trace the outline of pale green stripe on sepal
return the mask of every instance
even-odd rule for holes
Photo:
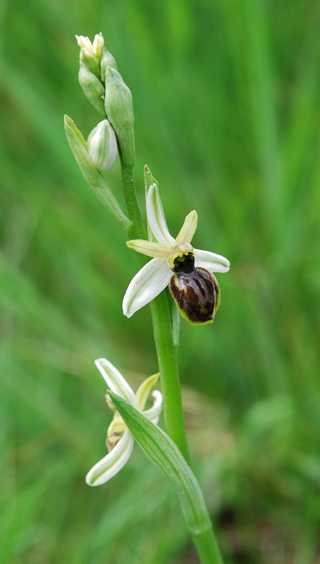
[[[153,176],[147,164],[144,167],[144,175],[145,195],[146,200],[147,198],[148,191],[151,185],[154,184],[158,187],[158,183],[156,179]],[[155,241],[154,236],[148,222],[147,221],[148,239],[150,241]]]
[[[68,142],[78,165],[85,179],[95,194],[116,220],[124,229],[128,233],[132,225],[131,221],[125,215],[100,172],[94,166],[89,156],[87,149],[87,144],[81,133],[71,118],[65,115],[64,118],[64,126]]]
[[[133,439],[128,429],[126,429],[120,440],[113,449],[106,456],[93,466],[86,476],[86,483],[91,486],[96,486],[104,484],[106,482],[119,472],[126,463],[130,457],[134,443]]]
[[[123,300],[123,312],[125,316],[130,317],[137,311],[152,300],[163,291],[165,287],[169,284],[172,273],[166,261],[161,260],[157,258],[153,258],[137,273],[131,281],[128,287]]]
[[[180,501],[185,520],[189,531],[195,534],[201,534],[211,528],[211,523],[199,485],[193,473],[175,444],[169,436],[156,426],[124,400],[112,392],[109,392],[113,402],[132,434],[148,458],[172,481],[176,488]]]
[[[156,240],[160,243],[168,244],[169,246],[173,246],[175,244],[175,240],[170,234],[168,230],[161,200],[157,184],[153,183],[150,187],[148,193],[146,201],[147,215],[148,223],[153,234]]]
[[[216,272],[221,272],[221,273],[229,271],[230,267],[230,263],[228,259],[227,259],[221,255],[207,251],[200,250],[198,249],[194,249],[195,259],[195,264],[196,268],[204,268],[213,273]]]
[[[104,358],[99,359],[95,360],[95,364],[99,371],[102,376],[106,382],[109,389],[122,397],[129,402],[134,406],[138,408],[138,403],[136,399],[136,395],[131,388],[128,383],[122,375],[115,367],[111,362]]]

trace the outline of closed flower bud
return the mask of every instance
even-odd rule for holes
[[[117,142],[115,133],[108,120],[102,120],[92,131],[89,135],[87,143],[88,147],[88,152],[91,160],[98,170],[103,171],[109,170],[113,165],[117,155]]]
[[[78,78],[83,91],[87,98],[95,108],[100,114],[105,115],[104,104],[102,97],[104,93],[104,88],[102,84],[95,74],[92,73],[84,64],[80,62],[80,68]]]
[[[124,82],[118,71],[110,66],[106,68],[105,85],[105,108],[107,116],[116,133],[120,155],[124,164],[133,166],[135,161],[134,125],[134,118],[131,91]]]
[[[101,32],[98,34],[96,34],[93,42],[92,49],[94,53],[100,61],[102,56],[104,48],[104,39],[102,34]]]
[[[107,67],[109,66],[115,69],[117,69],[117,65],[115,60],[111,53],[105,48],[104,47],[100,65],[101,79],[103,81],[105,81],[106,71]]]
[[[104,39],[101,33],[95,36],[93,43],[92,44],[88,37],[80,36],[76,36],[77,42],[80,48],[80,62],[99,78],[100,76],[100,63],[104,47]]]
[[[84,48],[80,50],[80,64],[82,64],[91,72],[98,78],[99,78],[100,74],[100,63],[96,56],[94,55],[92,51],[90,51],[85,48]]]

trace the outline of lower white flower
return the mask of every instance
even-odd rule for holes
[[[132,435],[107,395],[107,402],[109,406],[114,412],[114,417],[108,429],[107,438],[106,442],[109,452],[106,456],[93,466],[86,476],[86,483],[91,486],[98,486],[110,480],[127,462],[131,454],[134,443]],[[142,383],[135,394],[120,372],[106,359],[100,359],[95,361],[96,365],[107,384],[108,388],[123,398],[152,422],[157,425],[162,408],[162,396],[160,392],[156,390],[152,392],[154,402],[151,408],[144,410],[145,405],[152,388],[159,378],[159,374],[151,376]]]

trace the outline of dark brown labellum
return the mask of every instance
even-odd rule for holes
[[[217,280],[212,273],[203,268],[194,268],[194,256],[191,251],[189,254],[183,257],[178,257],[174,262],[174,273],[170,281],[169,289],[172,295],[181,311],[182,315],[193,324],[204,324],[212,322],[220,302],[220,292]]]

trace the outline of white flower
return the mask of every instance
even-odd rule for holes
[[[128,246],[138,252],[154,258],[141,269],[131,281],[125,294],[123,302],[123,313],[130,318],[135,312],[154,299],[171,281],[173,277],[177,278],[177,273],[182,270],[186,286],[194,285],[189,274],[192,269],[194,279],[199,283],[199,276],[204,277],[203,270],[210,273],[217,272],[227,272],[230,267],[229,261],[222,256],[211,252],[195,249],[190,244],[197,227],[197,214],[195,210],[188,214],[176,239],[171,236],[168,230],[157,185],[155,183],[150,186],[146,199],[147,217],[148,223],[156,241],[135,240],[127,242]],[[210,322],[219,304],[219,288],[216,280],[212,275],[212,292],[215,292],[212,317],[204,322]],[[170,283],[170,289],[181,310],[186,310],[174,294],[175,291]],[[186,312],[182,311],[183,315],[192,322],[201,323],[204,321],[193,321]],[[188,261],[188,270],[181,268]],[[198,303],[202,299],[198,290]]]
[[[121,468],[125,465],[131,454],[134,442],[132,435],[110,400],[107,395],[107,402],[110,408],[115,412],[113,420],[108,429],[107,438],[107,445],[110,452],[92,468],[88,473],[86,477],[86,483],[91,486],[97,486],[106,482],[121,470]],[[151,389],[157,381],[159,374],[150,377],[141,384],[136,394],[133,391],[122,375],[110,362],[105,359],[100,359],[95,361],[96,365],[107,384],[109,389],[130,403],[134,408],[138,410],[153,423],[157,425],[162,407],[162,396],[160,392],[156,390],[151,393],[154,399],[153,405],[149,410],[144,410],[145,405],[150,393]]]

